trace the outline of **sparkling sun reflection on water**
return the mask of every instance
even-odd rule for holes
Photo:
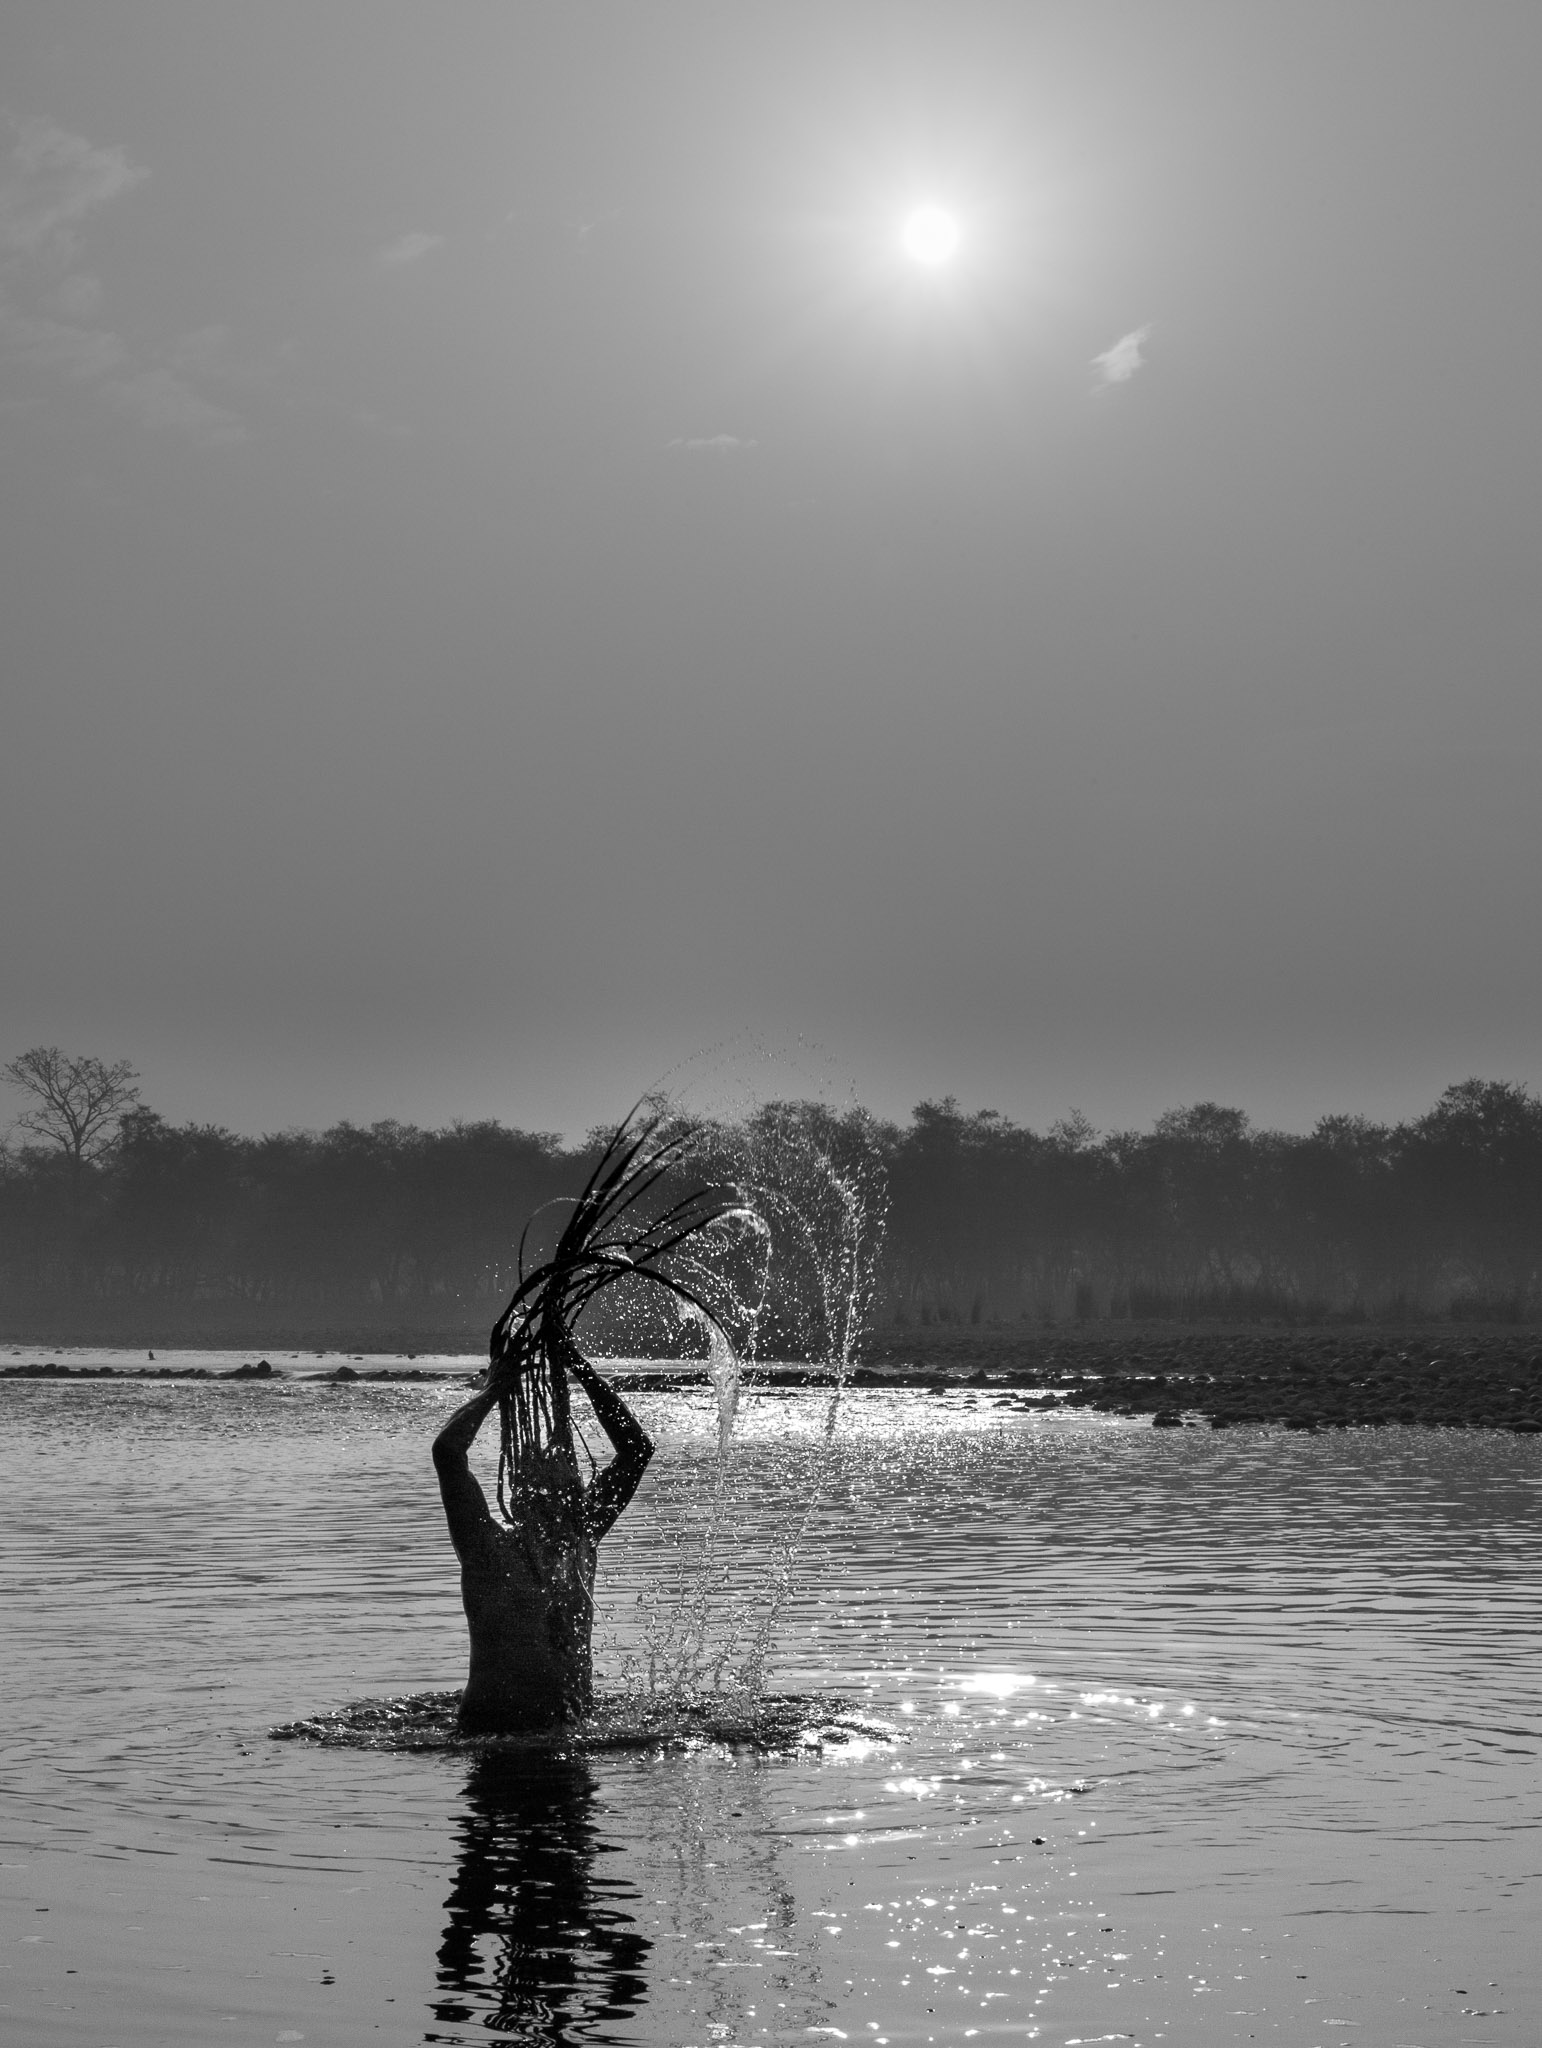
[[[1533,1942],[1541,1686],[1535,1649],[1538,1444],[1480,1433],[1161,1432],[1089,1418],[1027,1416],[980,1395],[853,1394],[831,1445],[820,1399],[749,1398],[735,1451],[736,1513],[716,1592],[724,1611],[762,1587],[788,1519],[815,1504],[770,1678],[779,1689],[855,1696],[876,1727],[843,1743],[762,1753],[704,1742],[583,1754],[385,1755],[267,1743],[266,1727],[352,1698],[454,1685],[463,1671],[463,1623],[425,1451],[449,1388],[8,1384],[0,1474],[7,1551],[7,1815],[0,1842],[11,1928],[0,2010],[15,2038],[60,2044],[523,2039],[680,2045],[808,2040],[1209,2043],[1366,2041],[1531,2043],[1542,1996]],[[645,1599],[689,1557],[718,1427],[707,1393],[640,1401],[661,1448],[645,1490],[602,1557],[601,1674],[617,1684],[642,1652]]]

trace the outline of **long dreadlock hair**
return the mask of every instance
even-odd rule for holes
[[[490,1363],[509,1372],[498,1397],[501,1429],[497,1500],[505,1520],[514,1521],[512,1498],[517,1475],[556,1453],[569,1459],[577,1476],[566,1366],[578,1349],[572,1326],[585,1307],[608,1286],[639,1279],[656,1285],[721,1329],[718,1318],[679,1273],[663,1270],[663,1262],[692,1238],[746,1205],[738,1188],[699,1188],[649,1216],[639,1207],[681,1158],[695,1135],[688,1126],[668,1128],[662,1114],[643,1114],[640,1104],[614,1129],[549,1258],[526,1272],[525,1251],[533,1216],[520,1239],[517,1288],[490,1335]]]

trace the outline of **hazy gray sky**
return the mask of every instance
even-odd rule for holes
[[[0,35],[0,461],[3,465],[0,1054],[42,1041],[136,1060],[157,1108],[243,1127],[480,1114],[572,1131],[608,1115],[673,1062],[740,1030],[809,1040],[885,1114],[946,1091],[1042,1125],[1076,1103],[1105,1128],[1210,1096],[1295,1128],[1338,1108],[1403,1115],[1469,1072],[1542,1083],[1542,561],[1541,10],[1530,4],[837,4],[387,4],[387,0],[7,0]],[[918,268],[899,229],[921,202],[951,209],[961,238],[949,265]]]

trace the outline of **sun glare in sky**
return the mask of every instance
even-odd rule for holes
[[[928,205],[912,210],[903,223],[901,238],[906,254],[916,263],[926,267],[938,267],[946,264],[955,255],[960,239],[959,226],[954,216],[941,207]]]

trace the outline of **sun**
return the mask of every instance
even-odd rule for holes
[[[947,264],[957,251],[960,239],[959,225],[954,216],[940,206],[926,205],[913,210],[905,219],[901,233],[902,246],[911,260],[924,267],[935,268]]]

